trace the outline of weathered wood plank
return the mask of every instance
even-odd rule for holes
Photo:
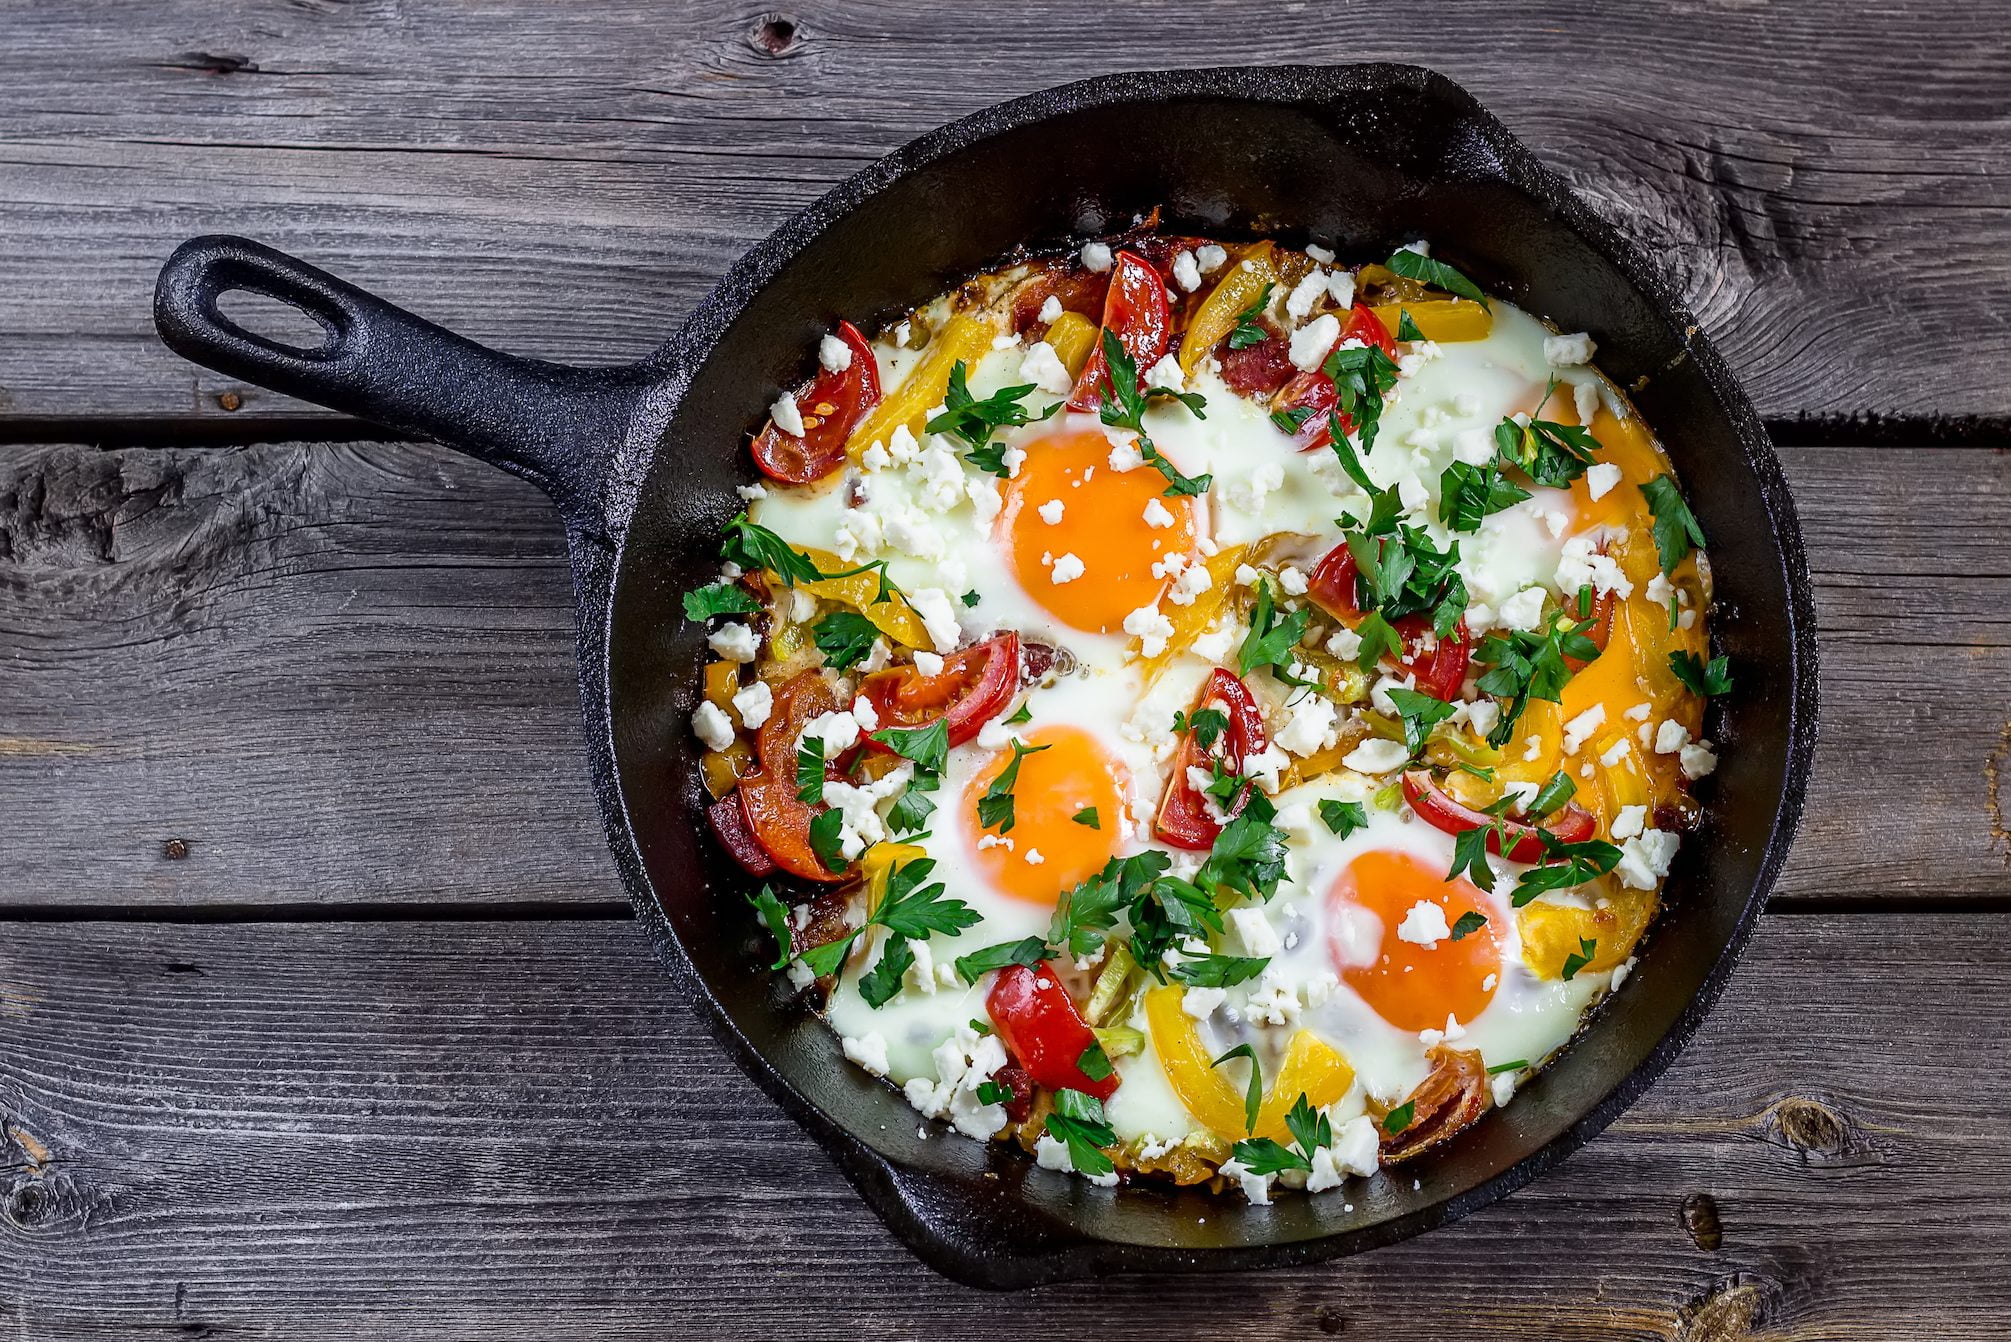
[[[0,903],[15,905],[543,901],[618,898],[586,790],[575,704],[568,590],[559,535],[539,495],[524,483],[428,445],[291,445],[219,450],[11,449],[0,463],[0,813],[9,819]],[[1787,453],[1813,555],[1826,678],[1825,730],[1803,838],[1782,884],[1782,898],[1889,899],[2002,896],[2011,875],[1991,761],[2005,758],[2011,647],[2002,520],[2011,503],[2011,456],[1977,449],[1794,449]],[[182,861],[164,855],[168,839],[188,844]]]
[[[1110,1339],[1347,1336],[1752,1339],[2000,1338],[2011,1295],[2001,1248],[2011,1229],[2011,1146],[2002,1119],[2011,1091],[1974,1042],[1975,1004],[2011,994],[2011,958],[2002,915],[1937,915],[1905,920],[1822,915],[1768,918],[1725,1001],[1673,1071],[1606,1135],[1508,1202],[1415,1242],[1336,1265],[1236,1279],[1123,1280],[990,1298],[930,1276],[883,1231],[811,1145],[728,1066],[650,966],[640,930],[624,924],[276,925],[252,927],[14,926],[0,946],[0,1320],[25,1339],[128,1338],[161,1329],[194,1336],[543,1338],[1013,1336],[1084,1318]],[[1703,1249],[1685,1231],[1679,1209],[1699,1194],[1714,1200],[1723,1243]]]
[[[1252,6],[1240,0],[1199,0],[1173,8],[1049,0],[970,13],[920,0],[814,0],[764,30],[756,10],[699,0],[555,7],[519,0],[484,5],[177,1],[138,7],[83,0],[10,12],[0,83],[0,414],[33,421],[93,416],[225,418],[224,400],[260,415],[312,412],[181,363],[152,338],[148,306],[154,270],[178,239],[219,228],[267,238],[478,337],[530,355],[608,363],[646,351],[740,251],[844,175],[928,128],[1010,96],[1099,72],[1197,64],[1422,60],[1470,86],[1601,211],[1664,258],[1769,415],[2004,416],[2011,408],[2005,378],[1975,374],[2011,363],[2001,226],[2011,193],[2002,81],[2011,12],[1998,0],[1930,21],[1904,3],[1789,7],[1416,0],[1397,18],[1378,6]]]

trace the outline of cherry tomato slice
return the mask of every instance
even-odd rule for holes
[[[1603,653],[1610,638],[1616,603],[1615,593],[1608,591],[1594,597],[1591,610],[1592,626],[1584,633]],[[1582,660],[1567,655],[1564,662],[1574,675],[1590,664],[1590,660]],[[1576,619],[1577,609],[1575,596],[1566,600],[1566,611]]]
[[[1238,349],[1224,347],[1219,357],[1224,383],[1243,396],[1271,395],[1287,384],[1299,372],[1290,360],[1288,343],[1282,336],[1272,335],[1254,344]]]
[[[1170,308],[1164,281],[1151,265],[1131,252],[1120,252],[1115,259],[1115,268],[1104,309],[1102,330],[1114,333],[1125,350],[1136,363],[1140,379],[1165,353],[1169,342]],[[1111,393],[1101,331],[1067,403],[1070,410],[1096,412]]]
[[[799,800],[794,775],[782,776],[758,774],[742,780],[736,792],[745,812],[748,826],[756,842],[781,869],[802,878],[827,883],[845,879],[845,871],[832,872],[825,867],[810,844],[810,825],[818,810]]]
[[[1118,1087],[1119,1078],[1115,1071],[1101,1080],[1093,1080],[1081,1070],[1079,1060],[1096,1038],[1052,968],[1044,963],[1036,967],[1012,965],[999,972],[986,1000],[987,1012],[1009,1054],[1037,1084],[1055,1089],[1073,1089],[1106,1101]]]
[[[1450,835],[1497,824],[1495,818],[1465,806],[1440,789],[1427,772],[1414,770],[1403,774],[1402,785],[1405,798],[1421,819]],[[1510,839],[1507,853],[1502,851],[1499,831],[1488,833],[1487,850],[1514,862],[1537,863],[1543,855],[1542,843],[1537,833],[1538,826],[1503,819],[1499,823]],[[1573,802],[1540,822],[1555,840],[1574,843],[1592,838],[1598,822],[1591,812]]]
[[[775,862],[755,838],[741,797],[737,790],[707,805],[706,815],[717,839],[740,866],[752,875],[762,878],[771,875],[777,870]]]
[[[882,727],[920,727],[940,717],[947,719],[949,745],[954,747],[973,739],[983,725],[1005,708],[1018,685],[1021,655],[1019,635],[1007,632],[945,658],[942,672],[934,676],[924,676],[911,665],[890,668],[869,674],[860,682],[859,693],[873,705]],[[888,748],[873,741],[875,748]]]
[[[1272,413],[1289,415],[1301,410],[1306,412],[1292,438],[1297,451],[1307,452],[1331,446],[1331,419],[1337,412],[1339,397],[1334,381],[1321,371],[1298,373],[1278,391],[1271,404]],[[1354,426],[1350,417],[1343,413],[1339,416],[1345,431],[1352,432]]]
[[[853,355],[847,367],[841,370],[822,368],[808,389],[796,395],[806,432],[800,437],[787,434],[770,422],[755,439],[751,448],[757,467],[770,478],[795,485],[827,477],[845,461],[845,442],[863,414],[879,402],[881,394],[876,364],[869,345],[852,323],[840,321],[836,334]]]
[[[1360,340],[1363,344],[1380,347],[1393,361],[1397,356],[1395,340],[1367,304],[1356,302],[1342,325],[1339,344],[1343,344],[1350,340]]]
[[[812,719],[839,708],[835,694],[817,669],[807,669],[797,674],[775,692],[769,717],[756,734],[756,752],[760,773],[779,778],[794,778],[797,748],[804,729]]]
[[[1154,823],[1155,837],[1172,846],[1201,852],[1210,849],[1224,826],[1211,813],[1210,800],[1187,780],[1188,767],[1205,767],[1218,758],[1240,775],[1248,759],[1264,750],[1268,743],[1259,706],[1242,681],[1225,668],[1214,669],[1191,710],[1197,712],[1221,702],[1229,723],[1212,748],[1203,748],[1190,730],[1175,755]],[[1231,816],[1240,811],[1247,800],[1247,788],[1225,812]]]
[[[1437,637],[1429,616],[1419,613],[1398,618],[1390,626],[1403,640],[1403,649],[1397,661],[1417,677],[1419,688],[1450,702],[1459,699],[1471,656],[1471,638],[1462,619],[1446,637]],[[1352,627],[1363,615],[1357,599],[1357,565],[1350,548],[1343,542],[1321,558],[1308,576],[1307,596],[1323,610]]]
[[[1385,1133],[1380,1140],[1382,1162],[1392,1163],[1410,1158],[1446,1140],[1478,1119],[1491,1104],[1491,1093],[1482,1056],[1478,1051],[1453,1050],[1442,1044],[1433,1047],[1427,1054],[1432,1070],[1405,1101],[1411,1106],[1410,1122],[1395,1133]]]

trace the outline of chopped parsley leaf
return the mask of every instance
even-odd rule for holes
[[[1320,800],[1318,807],[1321,819],[1336,837],[1344,839],[1354,832],[1366,826],[1368,822],[1365,806],[1360,802],[1345,802],[1329,798]]]
[[[1026,756],[1049,749],[1047,745],[1028,747],[1015,738],[1010,743],[1013,754],[1010,761],[993,780],[978,803],[977,809],[980,825],[985,828],[995,828],[1000,835],[1010,832],[1016,823],[1013,788],[1016,784],[1021,763]]]
[[[831,668],[843,672],[868,657],[879,635],[877,627],[864,615],[852,611],[838,610],[826,615],[813,628],[814,642]]]
[[[1662,572],[1666,576],[1671,575],[1693,548],[1703,549],[1706,539],[1671,475],[1663,474],[1641,486],[1654,518],[1653,530]]]
[[[778,953],[776,961],[769,967],[773,970],[782,970],[793,957],[793,937],[788,910],[775,895],[770,887],[765,884],[757,894],[747,897],[747,901],[756,911],[777,943]]]
[[[743,587],[736,583],[722,581],[684,593],[682,600],[686,618],[693,621],[702,621],[715,615],[750,613],[761,609],[761,602]]]
[[[1253,1047],[1246,1043],[1229,1050],[1213,1060],[1210,1068],[1218,1068],[1226,1062],[1239,1057],[1247,1060],[1250,1068],[1245,1100],[1246,1122],[1246,1131],[1253,1131],[1262,1106],[1264,1091],[1259,1061]]]
[[[1485,309],[1488,305],[1488,299],[1474,282],[1452,266],[1405,247],[1393,253],[1385,263],[1388,269],[1399,275],[1454,294],[1478,303]]]
[[[1723,655],[1713,658],[1706,664],[1694,652],[1678,651],[1669,655],[1671,670],[1682,683],[1694,693],[1707,697],[1728,693],[1732,688],[1728,657]]]

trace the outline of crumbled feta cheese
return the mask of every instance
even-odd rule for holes
[[[1545,592],[1543,588],[1532,586],[1523,589],[1508,598],[1499,605],[1498,618],[1502,626],[1512,630],[1526,631],[1535,629],[1541,621]]]
[[[938,652],[945,653],[955,650],[961,638],[961,632],[949,594],[940,588],[922,588],[908,593],[909,605],[922,620],[926,631]]]
[[[1665,719],[1660,723],[1655,736],[1654,748],[1657,754],[1676,754],[1691,741],[1690,733],[1681,723],[1673,719]]]
[[[1274,743],[1267,743],[1264,749],[1244,759],[1244,773],[1266,794],[1275,795],[1279,788],[1279,776],[1291,761]]]
[[[1588,334],[1582,333],[1548,336],[1543,341],[1543,351],[1546,362],[1554,367],[1568,367],[1585,365],[1590,362],[1596,349],[1596,344]]]
[[[1366,1115],[1360,1115],[1335,1126],[1335,1138],[1331,1146],[1319,1148],[1313,1155],[1313,1169],[1306,1183],[1308,1193],[1317,1193],[1339,1185],[1349,1175],[1367,1176],[1374,1174],[1379,1167],[1380,1136],[1374,1120]]]
[[[835,710],[820,714],[810,720],[802,730],[803,739],[822,739],[825,758],[831,760],[856,744],[859,738],[859,723],[849,710]]]
[[[1596,594],[1614,593],[1623,599],[1632,595],[1633,585],[1616,560],[1597,549],[1594,540],[1580,535],[1564,542],[1555,574],[1555,582],[1566,595],[1568,603],[1582,587],[1590,586]]]
[[[804,436],[805,426],[794,393],[784,392],[770,407],[771,418],[777,428],[787,435],[799,437]]]
[[[1051,324],[1062,316],[1064,309],[1057,295],[1049,294],[1044,301],[1037,315],[1041,322]]]
[[[752,662],[755,658],[758,646],[758,637],[748,625],[738,622],[729,622],[707,636],[708,647],[723,659],[739,663]]]
[[[883,669],[890,663],[892,655],[891,645],[883,638],[876,638],[866,657],[857,668],[863,674]]]
[[[1172,603],[1179,606],[1191,606],[1200,594],[1210,589],[1214,580],[1205,565],[1194,564],[1186,567],[1179,573],[1166,598]]]
[[[1208,663],[1220,664],[1234,639],[1234,630],[1226,627],[1216,627],[1195,638],[1189,646],[1190,651]],[[1207,574],[1207,569],[1198,565],[1192,570]]]
[[[1358,657],[1362,640],[1358,633],[1348,627],[1341,627],[1326,641],[1325,648],[1328,653],[1343,660],[1352,661]]]
[[[1232,485],[1225,491],[1225,500],[1229,505],[1247,513],[1256,514],[1263,512],[1267,497],[1284,485],[1284,472],[1281,464],[1275,461],[1261,464],[1249,473],[1242,481]]]
[[[1566,755],[1575,755],[1586,739],[1605,723],[1605,707],[1602,701],[1595,704],[1567,722],[1564,727],[1563,744]]]
[[[1307,576],[1294,566],[1285,565],[1278,572],[1279,587],[1288,595],[1304,595],[1308,588]]]
[[[1611,838],[1616,841],[1621,841],[1635,837],[1641,833],[1645,825],[1647,809],[1646,805],[1627,805],[1622,807],[1611,824]]]
[[[1718,760],[1708,741],[1683,746],[1679,752],[1679,765],[1686,778],[1693,781],[1706,776],[1715,770]]]
[[[1305,254],[1321,265],[1331,265],[1336,258],[1336,253],[1330,248],[1314,243],[1310,243],[1304,248]]]
[[[1174,631],[1171,621],[1159,611],[1156,605],[1147,605],[1134,610],[1127,615],[1122,625],[1124,633],[1140,638],[1140,654],[1148,659],[1160,656],[1164,651]]]
[[[1452,436],[1452,451],[1455,459],[1469,465],[1483,465],[1494,458],[1497,447],[1488,431],[1470,428],[1459,431]]]
[[[1316,266],[1296,284],[1287,296],[1285,307],[1287,315],[1295,322],[1303,321],[1311,312],[1320,299],[1326,296],[1328,285],[1328,274]]]
[[[1024,449],[1016,447],[1008,447],[1000,454],[1001,462],[1007,473],[1007,478],[1016,478],[1027,456]]]
[[[1112,249],[1107,244],[1097,241],[1092,241],[1083,246],[1080,253],[1081,263],[1090,271],[1100,273],[1110,270],[1113,263]]]
[[[1037,510],[1038,514],[1043,521],[1050,525],[1056,525],[1061,522],[1065,509],[1064,501],[1056,497],[1040,505]]]
[[[1149,500],[1143,511],[1143,519],[1151,528],[1163,528],[1173,526],[1176,520],[1173,513],[1164,506],[1159,497],[1155,496]]]
[[[820,365],[825,369],[831,371],[844,371],[850,368],[853,358],[853,352],[850,346],[843,340],[834,335],[826,334],[819,340],[818,353]]]
[[[1491,1077],[1489,1083],[1491,1096],[1494,1104],[1497,1108],[1506,1104],[1512,1097],[1516,1088],[1516,1073],[1504,1072]]]
[[[1073,381],[1053,347],[1047,341],[1037,341],[1026,347],[1022,357],[1020,374],[1040,390],[1055,395],[1067,395],[1072,388]]]
[[[885,1076],[889,1069],[886,1038],[878,1032],[871,1032],[862,1038],[848,1035],[841,1037],[841,1048],[846,1058],[876,1076]]]
[[[1290,337],[1288,352],[1290,361],[1301,370],[1310,371],[1320,366],[1339,338],[1340,326],[1338,318],[1331,312],[1316,318],[1295,330]]]
[[[1220,1164],[1220,1172],[1226,1177],[1236,1179],[1251,1204],[1261,1206],[1270,1204],[1270,1187],[1274,1176],[1270,1174],[1259,1174],[1239,1160],[1233,1158]]]
[[[1400,940],[1429,949],[1434,949],[1439,941],[1449,938],[1451,930],[1442,906],[1432,901],[1420,899],[1411,906],[1398,926],[1397,935]]]
[[[710,701],[701,702],[692,714],[691,723],[694,734],[710,750],[723,751],[733,744],[735,730],[726,714]]]
[[[1081,577],[1086,570],[1085,562],[1071,552],[1060,556],[1055,560],[1050,572],[1051,584],[1061,585]]]
[[[760,728],[769,718],[772,710],[773,694],[771,687],[765,682],[758,680],[736,692],[732,697],[732,704],[744,727],[751,730]]]
[[[1639,835],[1626,839],[1621,845],[1621,856],[1616,868],[1623,885],[1633,889],[1650,890],[1666,875],[1680,842],[1678,834],[1650,827],[1643,830]]]
[[[1239,907],[1229,911],[1226,916],[1227,923],[1241,941],[1247,954],[1254,957],[1270,957],[1280,954],[1283,945],[1264,907]]]
[[[1428,490],[1415,474],[1411,473],[1399,478],[1397,485],[1399,499],[1405,509],[1412,512],[1421,512],[1426,510],[1431,499]]]
[[[1149,388],[1161,388],[1176,391],[1184,390],[1185,376],[1177,359],[1169,354],[1161,358],[1144,372],[1143,379],[1144,385]]]
[[[1209,243],[1202,246],[1195,254],[1198,268],[1203,275],[1209,274],[1221,268],[1227,262],[1227,251],[1217,244]]]
[[[1595,501],[1602,498],[1621,482],[1622,471],[1617,465],[1606,462],[1600,462],[1588,467],[1584,476],[1590,498]]]
[[[1205,1020],[1219,1008],[1228,995],[1225,989],[1212,987],[1197,987],[1189,986],[1184,991],[1182,1000],[1183,1010],[1194,1019]]]
[[[1476,734],[1484,739],[1489,736],[1497,725],[1501,710],[1497,701],[1490,699],[1482,699],[1467,705],[1468,722]]]
[[[1599,757],[1600,763],[1607,768],[1617,767],[1628,755],[1631,748],[1627,738],[1624,734],[1617,737]]]
[[[932,677],[941,675],[945,661],[941,655],[924,650],[917,650],[913,655],[913,663],[915,670],[925,677]]]
[[[1036,1161],[1043,1168],[1061,1172],[1076,1172],[1067,1144],[1044,1133],[1037,1140],[1035,1149]],[[1099,1176],[1081,1175],[1099,1186],[1115,1186],[1118,1182],[1117,1174],[1113,1171],[1108,1174]]]
[[[1343,309],[1350,308],[1354,302],[1356,289],[1356,280],[1354,274],[1346,270],[1337,270],[1330,275],[1328,281],[1329,295],[1336,306]]]
[[[1363,774],[1382,774],[1401,767],[1409,758],[1409,752],[1403,742],[1371,737],[1357,746],[1342,761],[1343,766]]]
[[[1308,693],[1294,706],[1290,720],[1273,738],[1280,748],[1291,754],[1303,757],[1311,755],[1336,740],[1336,711],[1331,701],[1316,693]]]
[[[768,491],[761,483],[757,482],[752,484],[737,486],[736,491],[740,498],[748,502],[758,501],[767,497]]]
[[[871,701],[862,696],[856,698],[851,708],[851,713],[862,733],[872,731],[878,728],[879,722],[877,711]]]

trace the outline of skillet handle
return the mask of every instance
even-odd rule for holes
[[[154,314],[161,337],[175,352],[227,375],[452,446],[533,481],[554,498],[571,528],[603,532],[607,474],[650,380],[640,365],[589,370],[511,356],[470,341],[280,251],[243,238],[215,235],[191,239],[176,250],[159,273]],[[251,330],[221,312],[219,298],[232,291],[256,292],[297,309],[321,325],[324,339],[314,347],[295,346]]]

